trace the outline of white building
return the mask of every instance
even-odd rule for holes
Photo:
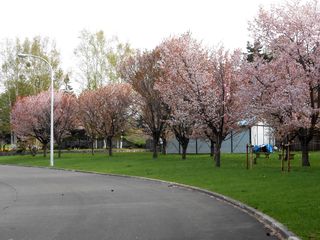
[[[258,123],[250,128],[243,128],[243,130],[237,133],[233,133],[226,137],[226,140],[222,142],[221,152],[230,153],[245,153],[247,144],[257,145],[268,144],[274,145],[275,141],[272,135],[272,128],[262,123]],[[187,150],[187,153],[210,153],[210,141],[203,139],[190,139]],[[167,153],[180,153],[182,150],[177,140],[175,138],[168,140],[167,149]]]
[[[275,141],[273,136],[272,133],[272,128],[260,122],[256,125],[251,127],[251,143],[252,145],[256,145],[269,144],[274,145]]]

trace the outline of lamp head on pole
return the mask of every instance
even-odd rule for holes
[[[22,53],[18,54],[18,57],[23,58],[29,57],[28,56],[28,54]]]

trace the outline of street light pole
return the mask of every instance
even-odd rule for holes
[[[51,104],[50,108],[51,112],[50,117],[50,166],[53,167],[54,165],[54,125],[53,127],[54,120],[53,122],[54,116],[54,94],[53,75],[53,69],[50,63],[45,59],[39,56],[30,54],[21,53],[17,55],[19,56],[17,57],[23,58],[32,57],[30,58],[35,58],[39,59],[43,61],[49,66],[51,79]]]

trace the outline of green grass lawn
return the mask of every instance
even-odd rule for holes
[[[260,158],[252,170],[245,170],[245,154],[222,154],[222,168],[216,168],[212,159],[207,155],[189,155],[186,160],[181,160],[179,155],[160,155],[158,160],[153,160],[150,153],[115,153],[113,157],[109,157],[104,153],[98,153],[93,156],[89,154],[63,154],[60,160],[56,158],[55,167],[60,168],[94,171],[105,173],[112,173],[141,176],[172,181],[195,186],[217,192],[241,201],[273,217],[285,225],[292,231],[304,239],[320,239],[320,152],[313,152],[311,156],[311,168],[301,168],[300,154],[296,154],[295,158],[292,162],[292,171],[289,173],[281,171],[277,154],[271,155],[270,159]],[[44,159],[41,155],[35,157],[29,156],[20,156],[0,157],[0,164],[7,164],[41,166],[49,166],[49,158]]]

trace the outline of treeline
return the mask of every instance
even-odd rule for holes
[[[88,135],[92,140],[101,135],[108,141],[119,132],[118,124],[124,127],[127,123],[137,121],[153,139],[153,157],[157,158],[157,146],[161,137],[164,145],[170,134],[174,134],[183,149],[182,159],[186,157],[186,150],[190,138],[195,136],[209,139],[212,146],[215,163],[219,167],[221,163],[220,154],[221,143],[231,131],[235,131],[259,121],[263,121],[274,129],[273,135],[285,144],[297,136],[302,146],[302,166],[309,166],[308,143],[319,130],[320,90],[320,62],[319,45],[320,13],[316,1],[305,2],[294,1],[267,9],[261,8],[249,27],[253,39],[252,44],[248,43],[247,54],[238,50],[230,51],[221,46],[211,48],[205,47],[189,33],[167,38],[155,48],[147,51],[131,50],[129,44],[119,44],[117,48],[108,48],[102,32],[94,33],[82,32],[82,41],[74,53],[80,58],[79,64],[87,90],[82,93],[77,100],[78,117],[77,124],[85,128]],[[22,63],[15,57],[12,65],[20,69]],[[25,73],[23,81],[31,81],[31,76]],[[121,95],[122,89],[127,89],[125,94]],[[58,64],[55,68],[58,76]]]

